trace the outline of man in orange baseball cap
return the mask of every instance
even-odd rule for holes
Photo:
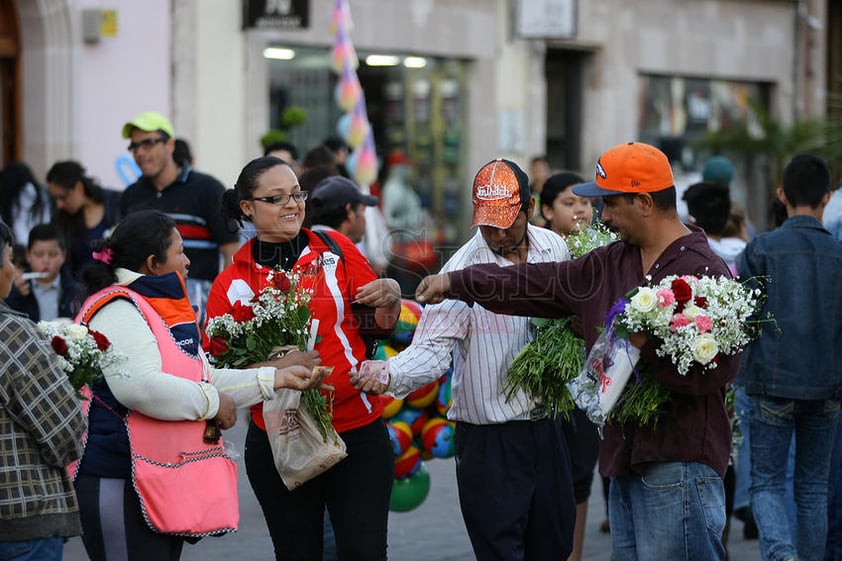
[[[475,265],[422,279],[415,296],[420,303],[433,304],[445,298],[462,300],[471,306],[499,313],[550,318],[576,316],[581,322],[586,348],[590,352],[605,324],[609,310],[629,292],[641,286],[657,284],[669,276],[731,276],[723,260],[712,251],[703,230],[682,224],[676,209],[676,192],[668,159],[659,149],[643,143],[633,142],[610,148],[598,160],[594,182],[573,187],[577,195],[604,199],[603,220],[622,234],[622,240],[596,249],[581,258],[562,262],[522,263],[509,266]],[[683,559],[687,561],[723,560],[726,554],[721,539],[726,520],[724,478],[731,449],[730,421],[724,404],[725,388],[738,371],[739,355],[721,355],[712,369],[681,375],[668,357],[657,356],[657,342],[635,333],[629,338],[640,350],[639,368],[644,385],[658,383],[670,395],[654,426],[635,419],[605,424],[600,450],[600,474],[611,478],[609,509],[613,559]]]

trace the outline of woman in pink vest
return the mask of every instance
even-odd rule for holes
[[[179,560],[184,541],[234,531],[239,521],[236,486],[236,465],[228,458],[217,430],[231,427],[236,421],[236,409],[261,402],[282,386],[302,390],[322,382],[312,371],[320,361],[316,353],[292,353],[280,360],[241,370],[211,368],[202,350],[195,312],[186,296],[185,280],[190,262],[184,253],[182,239],[171,218],[157,211],[140,211],[122,219],[109,239],[95,242],[94,261],[82,272],[86,299],[77,320],[104,334],[128,360],[103,372],[104,378],[90,386],[89,425],[84,456],[73,470],[84,532],[83,542],[91,560]]]

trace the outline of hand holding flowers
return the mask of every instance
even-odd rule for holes
[[[605,330],[593,348],[581,373],[569,384],[578,404],[600,425],[612,419],[622,422],[632,421],[642,424],[653,422],[662,406],[669,398],[668,390],[635,368],[638,356],[637,350],[649,337],[656,341],[655,353],[670,360],[679,375],[703,375],[704,371],[716,367],[718,357],[739,353],[756,333],[758,320],[751,318],[759,307],[760,288],[750,289],[737,280],[725,277],[667,276],[656,285],[639,287],[615,304],[609,312]],[[633,371],[635,380],[629,382]]]

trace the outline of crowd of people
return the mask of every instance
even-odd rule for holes
[[[378,394],[400,398],[453,370],[452,390],[459,506],[477,559],[582,560],[588,500],[596,470],[603,478],[613,559],[726,559],[731,514],[744,522],[745,537],[757,537],[763,561],[841,559],[837,484],[842,437],[837,429],[842,373],[832,349],[842,348],[842,246],[821,221],[831,193],[827,164],[813,155],[796,156],[787,166],[777,195],[784,214],[773,232],[751,236],[745,213],[731,198],[732,167],[723,157],[710,158],[700,181],[683,191],[690,219],[681,219],[670,162],[659,149],[637,141],[616,146],[601,154],[593,182],[569,172],[552,174],[544,156],[532,159],[530,177],[510,159],[493,159],[478,170],[471,184],[474,235],[449,258],[438,274],[417,279],[416,299],[425,306],[412,343],[395,357],[369,363],[376,339],[389,336],[398,319],[408,279],[366,241],[367,218],[382,205],[385,223],[399,234],[395,244],[417,243],[426,215],[408,183],[408,159],[393,153],[381,200],[352,182],[344,165],[348,147],[333,138],[302,156],[291,142],[277,142],[243,167],[232,189],[192,167],[193,157],[164,114],[145,111],[126,123],[121,131],[142,175],[122,192],[102,188],[78,161],[56,161],[42,186],[24,163],[9,164],[0,171],[0,332],[5,334],[0,343],[0,441],[7,442],[0,467],[0,557],[28,551],[27,559],[60,558],[64,539],[80,534],[91,560],[179,559],[185,542],[237,529],[236,469],[214,431],[233,427],[239,408],[250,408],[244,457],[248,479],[263,512],[277,560],[386,560],[389,501],[394,460]],[[523,389],[505,394],[509,366],[535,335],[529,317],[574,317],[584,354],[594,346],[614,303],[632,290],[673,275],[740,277],[763,291],[761,316],[771,318],[741,354],[718,356],[712,368],[683,376],[643,333],[629,335],[647,375],[666,387],[669,399],[656,425],[608,422],[601,433],[581,409],[563,417]],[[272,272],[296,274],[317,324],[312,348],[230,369],[211,366],[206,321],[236,312],[274,282]],[[347,458],[298,488],[288,490],[276,469],[262,405],[281,388],[318,389],[331,398],[333,427],[346,445]],[[33,321],[73,320],[105,336],[127,363],[106,367],[81,401]],[[600,221],[620,240],[572,259],[566,241]],[[187,453],[195,485],[163,468]],[[733,421],[738,420],[742,440],[732,440]],[[734,387],[736,406],[725,402]],[[29,489],[48,489],[36,498]]]

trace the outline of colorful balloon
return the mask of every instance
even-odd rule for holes
[[[445,419],[438,417],[429,419],[422,430],[422,441],[423,449],[428,452],[432,457],[439,458],[448,458],[453,456],[455,452],[454,435],[455,429],[455,425]]]
[[[406,396],[405,401],[407,405],[417,408],[423,408],[433,404],[436,400],[438,395],[439,385],[438,380],[432,382],[415,390]]]
[[[422,462],[419,467],[416,473],[410,477],[401,479],[394,479],[390,499],[390,510],[396,512],[406,512],[414,509],[421,505],[428,496],[430,489],[430,478],[428,469]]]
[[[413,300],[406,299],[402,299],[400,315],[391,338],[396,345],[408,345],[411,341],[421,316],[422,310],[421,306]]]
[[[382,415],[383,419],[389,419],[398,413],[403,405],[403,400],[394,398],[385,394],[380,396],[379,395],[380,400],[384,407]]]
[[[406,422],[411,427],[413,436],[420,435],[424,425],[429,418],[429,414],[425,410],[407,406],[405,405],[392,419]]]
[[[417,472],[421,464],[420,450],[415,445],[410,445],[404,453],[395,460],[395,466],[394,470],[395,478],[405,478]]]
[[[401,421],[387,422],[387,427],[395,456],[398,458],[406,452],[412,444],[412,432],[410,426],[406,423]]]
[[[440,380],[438,393],[435,406],[437,410],[442,416],[446,417],[448,411],[452,404],[451,380],[452,376],[450,375],[446,375]]]

